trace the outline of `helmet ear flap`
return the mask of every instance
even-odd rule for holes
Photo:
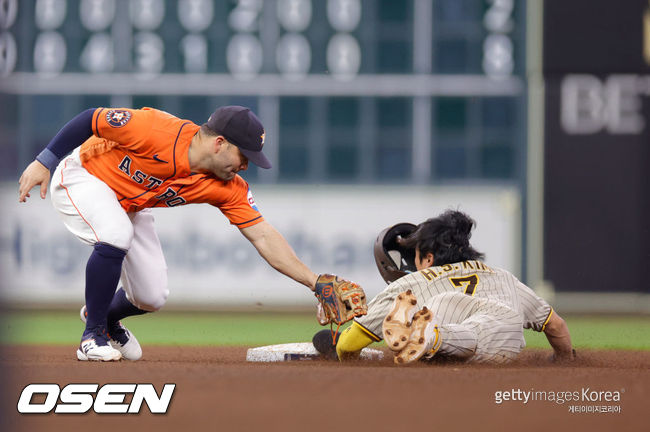
[[[404,239],[417,229],[416,225],[409,223],[400,223],[382,230],[379,234],[375,242],[374,249],[374,256],[377,267],[383,279],[388,283],[390,283],[409,273],[416,271],[415,260],[415,248],[410,248],[405,246]]]

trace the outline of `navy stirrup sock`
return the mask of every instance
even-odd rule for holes
[[[131,316],[144,314],[149,312],[138,308],[134,305],[126,298],[126,294],[123,288],[120,288],[114,295],[109,308],[107,318],[107,324],[110,326],[122,319]]]
[[[105,243],[97,243],[88,261],[86,269],[86,286],[85,291],[87,314],[86,330],[94,328],[98,326],[106,326],[109,307],[120,279],[122,263],[127,251],[125,251]]]

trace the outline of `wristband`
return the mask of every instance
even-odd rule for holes
[[[59,159],[50,149],[46,148],[40,152],[36,159],[38,161],[51,171],[59,164]]]

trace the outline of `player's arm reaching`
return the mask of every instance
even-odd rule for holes
[[[35,186],[40,185],[40,195],[43,200],[46,197],[47,187],[50,180],[50,171],[56,167],[60,159],[75,148],[79,146],[93,134],[92,125],[92,120],[95,109],[91,108],[82,112],[67,123],[50,142],[48,145],[24,171],[19,180],[19,202],[25,202],[26,197],[30,197],[29,191]]]
[[[554,359],[561,360],[570,360],[574,358],[575,353],[572,347],[570,333],[566,323],[553,309],[545,325],[543,331],[546,336],[549,343],[554,350]]]
[[[261,256],[275,269],[281,273],[314,290],[318,276],[313,272],[298,258],[293,250],[282,235],[268,222],[263,221],[251,226],[239,229],[242,233],[253,245]]]
[[[321,325],[330,323],[340,325],[356,317],[367,314],[365,294],[362,288],[354,283],[329,274],[316,275],[298,258],[293,250],[284,238],[272,225],[265,221],[261,221],[251,226],[240,228],[241,232],[253,245],[264,259],[276,270],[310,288],[320,302],[320,307],[317,317]]]
[[[29,191],[39,184],[41,198],[45,198],[48,184],[50,180],[50,174],[65,156],[81,145],[93,135],[117,142],[119,140],[120,145],[135,148],[145,141],[142,137],[143,131],[151,125],[151,110],[129,110],[125,109],[115,110],[107,110],[103,108],[90,108],[77,115],[64,126],[29,166],[25,170],[19,180],[19,202],[25,202],[26,197],[30,196]],[[116,125],[110,122],[112,113],[124,116],[124,123]]]
[[[524,328],[544,333],[549,343],[554,350],[553,360],[566,360],[574,358],[575,354],[571,344],[571,339],[568,327],[566,323],[549,304],[528,287],[519,281],[515,286],[522,305],[524,319]]]

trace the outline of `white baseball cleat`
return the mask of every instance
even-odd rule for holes
[[[105,329],[99,328],[100,329],[87,330],[82,337],[80,345],[77,351],[77,358],[81,361],[117,361],[122,358],[122,354],[111,346],[109,344]]]
[[[384,339],[388,347],[393,351],[397,352],[401,351],[408,342],[412,331],[411,326],[411,322],[418,309],[417,304],[417,300],[411,289],[397,295],[393,303],[393,307],[389,313],[385,318],[383,322],[382,331]]]
[[[134,361],[139,360],[142,356],[142,348],[134,335],[124,326],[119,321],[115,324],[108,327],[108,334],[109,338],[108,341],[111,347],[120,352],[123,359]],[[85,304],[80,311],[80,318],[85,324],[87,317],[87,310]]]
[[[121,353],[123,358],[129,360],[134,361],[139,360],[142,356],[142,350],[140,344],[132,333],[118,321],[117,323],[109,328],[109,341],[110,345]]]
[[[425,356],[428,358],[433,357],[441,345],[441,340],[437,323],[433,320],[433,314],[426,306],[414,315],[412,322],[411,331],[408,342],[400,352],[395,355],[394,361],[398,364],[405,364],[414,362]]]

